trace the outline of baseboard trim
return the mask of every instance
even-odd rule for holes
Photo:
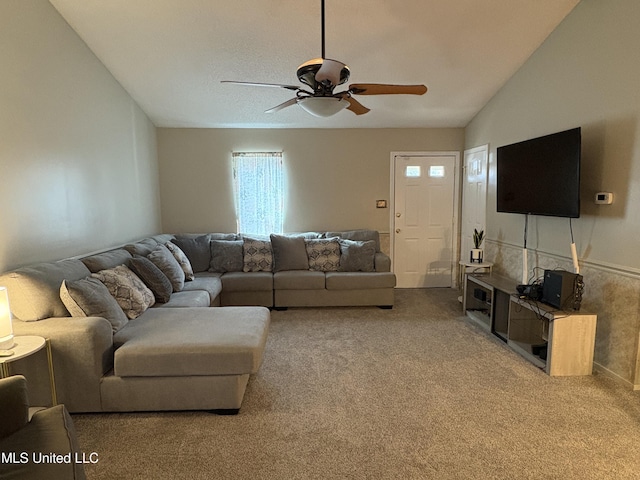
[[[634,391],[640,391],[640,385],[634,383],[620,376],[611,370],[601,365],[594,361],[594,370],[599,373],[615,381],[622,386],[623,386]]]

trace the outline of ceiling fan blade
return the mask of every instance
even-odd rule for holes
[[[316,74],[315,79],[318,83],[328,79],[332,86],[338,86],[341,82],[341,75],[342,69],[347,66],[343,63],[335,60],[329,59],[322,59],[322,64]]]
[[[265,83],[251,82],[229,81],[224,80],[220,83],[230,83],[239,85],[252,86],[270,87],[283,88],[295,91],[300,90],[300,87],[291,85],[277,84]]]
[[[287,107],[296,104],[298,99],[297,97],[296,97],[265,111],[265,113],[274,113]]]
[[[350,105],[346,108],[351,111],[357,115],[367,114],[371,110],[366,107],[349,95],[346,95],[341,98],[347,101]]]
[[[353,94],[362,95],[374,95],[397,94],[405,94],[422,95],[427,92],[427,87],[423,85],[402,85],[380,84],[351,84],[349,87],[349,92]]]

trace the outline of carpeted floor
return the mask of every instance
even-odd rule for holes
[[[397,290],[395,309],[355,308],[293,309],[272,313],[272,322],[265,360],[258,375],[250,381],[239,416],[218,416],[205,412],[73,415],[84,453],[97,452],[99,463],[85,467],[89,479],[570,479],[640,479],[640,392],[633,392],[602,376],[551,378],[463,318],[453,289],[428,290]]]

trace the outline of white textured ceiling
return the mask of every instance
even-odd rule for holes
[[[293,92],[283,89],[220,84],[221,79],[299,85],[295,69],[307,60],[321,56],[320,0],[49,0],[158,127],[263,128],[359,128],[464,127],[538,47],[580,0],[326,0],[326,56],[346,63],[351,71],[350,83],[426,84],[430,90],[423,96],[397,95],[355,97],[372,111],[359,117],[345,110],[329,118],[315,118],[295,105],[270,115],[263,112],[293,97]]]

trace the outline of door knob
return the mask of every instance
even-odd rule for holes
[[[398,228],[394,231],[399,234],[401,231],[401,230],[402,229]]]
[[[397,218],[401,217],[401,213],[396,213],[396,217],[399,217]]]

